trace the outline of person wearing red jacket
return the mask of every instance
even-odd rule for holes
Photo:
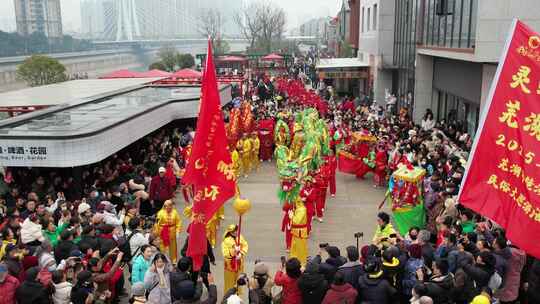
[[[164,202],[169,199],[173,198],[175,189],[175,180],[174,182],[170,180],[171,176],[166,176],[166,170],[164,167],[160,167],[158,171],[158,175],[153,177],[151,181],[149,192],[150,199],[155,211],[159,211],[162,207]]]
[[[348,283],[345,282],[345,278],[342,272],[337,271],[334,276],[334,280],[326,294],[321,304],[345,303],[349,303],[351,304],[356,303],[356,299],[358,295],[358,291],[352,286]]]
[[[20,283],[18,279],[8,273],[8,270],[6,265],[2,263],[0,266],[0,293],[2,296],[2,303],[9,304],[16,304],[15,291],[19,287]]]
[[[275,274],[274,283],[278,286],[282,286],[282,293],[281,304],[302,304],[302,294],[297,282],[302,273],[301,269],[301,265],[300,261],[296,258],[290,258],[286,263],[282,263],[280,270]]]

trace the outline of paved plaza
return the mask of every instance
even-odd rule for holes
[[[338,172],[336,177],[337,181],[337,192],[334,198],[328,196],[325,215],[323,223],[313,221],[313,229],[309,241],[309,248],[311,256],[317,254],[320,243],[327,243],[339,247],[343,255],[345,255],[345,247],[357,244],[353,233],[364,232],[365,237],[360,241],[360,245],[369,243],[375,230],[377,209],[385,194],[385,190],[373,187],[370,174],[364,181],[357,180],[355,176],[343,174]],[[278,179],[274,163],[264,162],[257,172],[250,174],[248,178],[242,178],[239,184],[242,196],[249,199],[252,205],[251,209],[244,217],[242,228],[242,233],[249,244],[249,249],[245,270],[248,275],[252,275],[254,262],[258,259],[268,264],[272,275],[278,270],[280,257],[286,254],[285,250],[284,235],[280,230],[283,213],[277,197]],[[238,217],[233,209],[231,204],[227,204],[225,210],[226,219],[223,223],[218,236],[218,244],[214,250],[216,257],[216,265],[212,269],[218,289],[218,295],[222,297],[223,275],[223,259],[221,253],[220,244],[223,230],[227,225],[238,221]],[[182,234],[181,241],[186,237]]]

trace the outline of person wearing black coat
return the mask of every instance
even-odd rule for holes
[[[172,302],[182,299],[183,295],[182,294],[183,287],[186,287],[184,281],[189,281],[195,283],[192,279],[192,274],[189,272],[191,268],[192,264],[191,259],[187,257],[181,257],[177,264],[175,271],[170,272],[171,297]],[[196,290],[196,295],[192,298],[196,299],[200,299],[202,294],[199,294],[199,290]]]
[[[345,283],[348,283],[356,289],[357,289],[358,285],[358,281],[360,277],[365,273],[363,269],[363,265],[359,261],[359,253],[357,247],[353,246],[346,247],[348,262],[339,267],[338,272],[342,273],[344,276]]]
[[[455,302],[459,304],[464,303],[470,303],[474,297],[477,293],[475,286],[474,280],[464,271],[462,267],[458,267],[454,274],[454,281],[453,298]],[[467,265],[473,263],[473,257],[471,253],[463,251],[459,251],[457,255],[457,265]]]
[[[297,284],[302,294],[302,299],[303,303],[320,304],[324,298],[329,287],[328,283],[325,279],[324,275],[319,273],[319,264],[312,262],[307,262],[305,270],[298,280]]]
[[[18,287],[16,291],[16,295],[17,303],[22,304],[46,304],[50,303],[48,294],[46,288],[37,280],[37,276],[40,270],[36,267],[32,267],[26,271],[26,280]]]
[[[69,230],[64,230],[60,235],[60,240],[54,250],[54,253],[55,259],[58,265],[62,260],[64,260],[71,256],[70,255],[70,254],[73,250],[77,250],[79,248],[73,242],[73,232]]]
[[[475,281],[477,290],[480,291],[483,287],[488,287],[489,281],[495,270],[496,259],[491,252],[484,251],[480,253],[476,260],[476,265],[469,264],[461,265],[466,274],[472,278]]]
[[[196,272],[192,272],[192,280],[196,283],[200,273],[203,280],[204,285],[209,289],[209,283],[207,278],[207,274],[211,273],[210,264],[215,265],[215,258],[212,247],[210,243],[207,238],[207,254],[203,258],[203,263],[200,270]],[[183,247],[181,250],[181,256],[186,257],[187,250],[188,246],[189,234],[186,239]]]
[[[319,265],[319,273],[323,274],[327,282],[333,282],[334,276],[339,267],[347,262],[346,258],[340,255],[340,249],[334,246],[329,246],[323,249],[328,253],[328,257],[323,263],[322,261],[321,252],[314,257],[311,261]]]
[[[433,265],[433,274],[429,279],[424,277],[424,274],[422,269],[417,270],[417,274],[419,282],[423,282],[427,289],[427,295],[433,299],[434,303],[443,304],[450,304],[454,303],[452,297],[452,293],[454,286],[454,278],[452,274],[448,272],[448,263],[444,260],[437,260]]]
[[[377,258],[369,258],[365,265],[364,269],[366,273],[359,278],[357,302],[365,304],[390,304],[398,291],[390,285],[382,276],[381,263]]]
[[[403,268],[398,258],[393,255],[392,251],[388,248],[383,252],[382,257],[382,266],[381,268],[383,272],[383,278],[387,280],[392,286],[398,290],[400,290],[402,286],[401,282],[402,282],[403,271],[402,270]]]

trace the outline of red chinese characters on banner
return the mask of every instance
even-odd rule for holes
[[[540,36],[521,22],[515,21],[503,58],[499,65],[477,136],[469,162],[469,166],[463,181],[458,202],[493,220],[506,229],[508,238],[516,245],[535,257],[540,258],[540,247],[537,242],[540,231],[540,42]]]
[[[212,56],[211,43],[209,39],[207,61],[202,81],[200,110],[197,123],[197,128],[191,153],[183,180],[185,184],[194,185],[194,199],[193,212],[190,227],[187,255],[192,257],[194,270],[198,270],[202,264],[202,260],[207,251],[207,242],[205,230],[206,223],[228,199],[234,196],[236,189],[236,179],[228,146],[224,123],[221,110],[220,99]]]

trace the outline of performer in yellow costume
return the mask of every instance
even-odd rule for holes
[[[239,178],[241,174],[241,167],[240,156],[238,152],[235,148],[231,147],[231,157],[233,168],[236,178]]]
[[[303,266],[306,264],[308,255],[308,247],[307,240],[309,236],[307,226],[307,211],[305,206],[301,199],[297,198],[295,203],[295,207],[293,212],[289,214],[291,221],[291,233],[292,237],[290,253],[290,257],[296,257],[300,261]]]
[[[167,254],[173,263],[176,263],[177,259],[177,233],[180,233],[182,228],[182,222],[178,213],[176,209],[175,209],[171,200],[166,200],[161,210],[157,214],[157,221],[154,227],[154,233],[160,237],[160,252]]]
[[[236,145],[236,149],[235,149],[238,155],[238,170],[239,174],[237,175],[237,179],[239,179],[242,175],[246,175],[247,173],[246,169],[244,167],[242,155],[244,143],[244,139],[242,138],[241,138],[237,141]],[[232,157],[233,157],[232,153],[231,156]]]
[[[244,272],[244,260],[248,250],[248,244],[244,238],[240,234],[240,241],[238,247],[236,243],[238,229],[238,225],[229,225],[225,231],[222,243],[222,253],[224,260],[224,291],[225,293],[231,288],[236,286],[237,279],[239,274]]]
[[[245,178],[248,174],[251,170],[251,161],[252,145],[253,147],[252,141],[248,136],[244,136],[242,147],[241,155],[242,163],[242,170]]]
[[[260,141],[258,137],[257,132],[253,132],[251,137],[252,143],[251,164],[251,168],[258,170],[260,162],[259,156],[260,146]]]

